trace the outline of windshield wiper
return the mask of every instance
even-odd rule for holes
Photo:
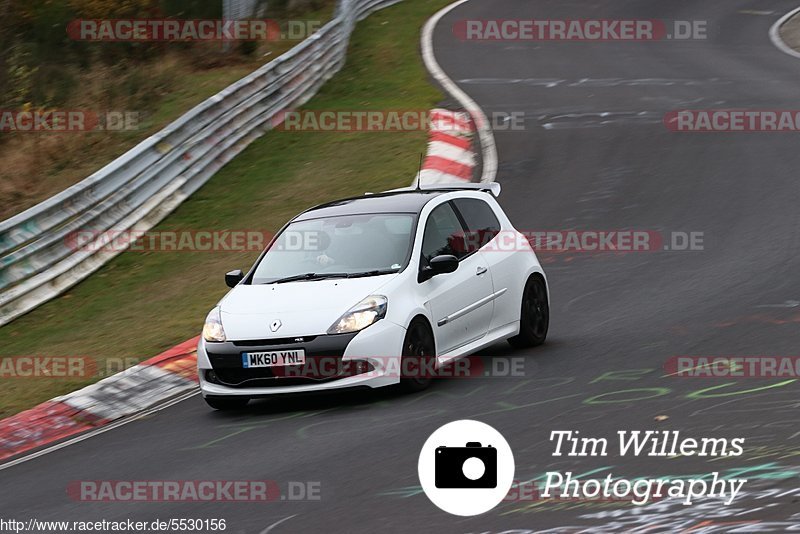
[[[397,273],[400,269],[385,269],[354,273],[317,273],[311,272],[278,279],[267,283],[268,284],[279,284],[300,281],[307,281],[328,279],[337,278],[342,278],[349,279],[384,275]]]
[[[377,276],[391,274],[396,274],[400,269],[384,269],[382,270],[376,270],[364,272],[356,273],[352,273],[348,275],[348,278],[355,278]]]
[[[300,274],[278,279],[268,283],[269,284],[279,284],[297,281],[306,281],[327,279],[334,278],[348,278],[351,276],[346,273],[315,273],[311,272],[311,273]]]

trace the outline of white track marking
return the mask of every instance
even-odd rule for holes
[[[498,168],[498,156],[494,136],[489,122],[484,112],[475,101],[455,84],[442,69],[435,57],[433,49],[433,34],[437,24],[443,17],[455,8],[471,0],[459,0],[442,9],[431,17],[425,24],[422,34],[422,55],[426,67],[431,74],[451,96],[455,98],[463,108],[471,114],[475,120],[480,138],[483,157],[483,171],[481,179],[482,183],[495,182]]]
[[[465,166],[474,167],[475,165],[475,158],[473,152],[470,150],[465,150],[448,143],[437,141],[429,142],[428,156],[433,156],[440,157],[445,159]]]
[[[784,41],[780,35],[780,28],[795,15],[800,14],[800,6],[780,18],[770,29],[770,37],[774,45],[783,52],[796,58],[800,59],[800,52],[792,48]]]
[[[200,394],[199,390],[186,393],[163,404],[146,410],[140,413],[118,420],[107,425],[85,433],[35,452],[0,465],[0,471],[42,456],[74,444],[119,427],[143,417],[165,409],[194,396]]]
[[[267,534],[273,530],[274,528],[287,521],[297,516],[299,514],[296,514],[289,516],[282,519],[274,523],[261,532],[260,534]]]
[[[426,186],[441,184],[449,184],[469,182],[469,180],[461,177],[455,176],[439,171],[431,169],[424,169],[419,175],[420,183]]]

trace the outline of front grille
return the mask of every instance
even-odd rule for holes
[[[308,343],[314,341],[318,336],[307,336],[305,337],[279,338],[272,339],[252,340],[239,340],[230,342],[235,346],[240,347],[276,346],[274,345],[288,345],[300,343]]]
[[[213,370],[213,376],[206,372],[206,379],[211,382],[237,388],[260,387],[278,387],[296,385],[318,384],[375,370],[367,361],[357,363],[343,362],[342,358],[350,341],[355,337],[356,333],[352,334],[312,336],[303,337],[301,343],[298,338],[289,338],[255,341],[232,341],[220,343],[206,343],[206,351]],[[242,353],[293,350],[304,349],[307,363],[303,366],[244,368],[242,364]]]

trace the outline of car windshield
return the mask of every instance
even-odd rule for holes
[[[343,278],[387,274],[404,270],[410,254],[414,224],[414,215],[410,214],[364,214],[314,219],[292,223],[278,236],[257,266],[252,280],[252,284],[263,284],[331,278]]]

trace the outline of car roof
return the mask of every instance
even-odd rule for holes
[[[294,221],[300,221],[321,218],[349,215],[381,213],[404,213],[419,214],[427,203],[441,195],[458,191],[471,192],[480,191],[498,196],[500,192],[500,184],[468,184],[449,184],[430,187],[398,189],[381,193],[348,198],[322,204],[309,209],[295,217]]]
[[[298,221],[321,218],[349,215],[381,213],[405,213],[418,214],[428,202],[448,191],[423,191],[408,192],[391,192],[362,196],[334,201],[314,207],[298,215],[294,220]]]

